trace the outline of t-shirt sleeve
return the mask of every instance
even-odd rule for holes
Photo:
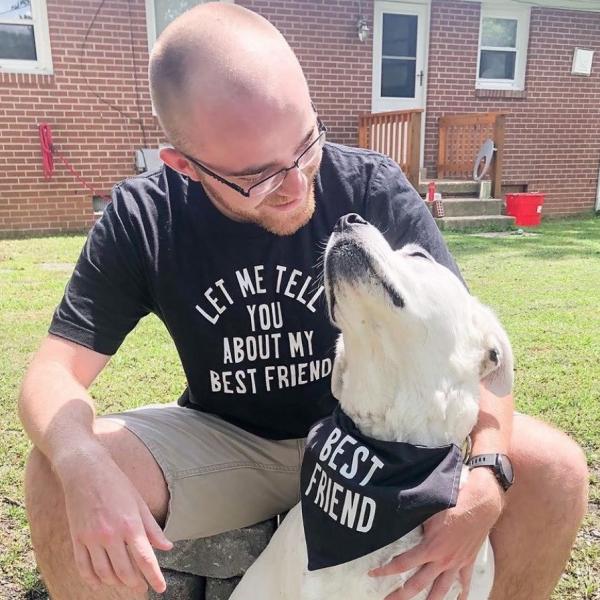
[[[464,284],[461,273],[424,201],[408,181],[404,174],[395,162],[388,158],[384,158],[371,177],[365,200],[365,218],[379,229],[393,248],[397,249],[409,243],[419,244],[431,254],[437,262],[445,266],[455,273]]]
[[[113,200],[106,208],[103,215],[90,232],[61,301],[54,314],[49,330],[51,334],[64,338],[106,355],[114,354],[126,336],[143,316],[151,311],[147,281],[144,272],[141,252],[143,247],[139,240],[139,233],[134,225],[134,220],[121,197],[122,191],[117,187],[113,191]]]

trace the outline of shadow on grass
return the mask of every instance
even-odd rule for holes
[[[600,218],[592,217],[584,220],[560,220],[550,221],[539,228],[526,231],[537,234],[533,236],[523,236],[515,233],[507,236],[487,238],[471,234],[447,233],[445,237],[451,250],[459,260],[461,256],[510,251],[515,255],[525,258],[530,258],[541,261],[550,259],[554,260],[568,258],[600,258]]]
[[[25,590],[24,597],[23,595],[24,600],[48,600],[48,594],[42,582],[38,579],[33,586]]]

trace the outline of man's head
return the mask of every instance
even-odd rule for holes
[[[282,168],[290,167],[302,152],[319,135],[316,116],[311,104],[307,84],[297,59],[282,35],[267,20],[252,12],[236,5],[214,2],[197,6],[174,21],[158,39],[150,59],[150,83],[153,102],[162,127],[174,148],[161,151],[161,158],[171,167],[195,180],[201,181],[209,197],[218,209],[232,219],[256,223],[277,234],[284,235],[293,233],[310,219],[314,210],[313,182],[320,159],[320,151],[303,171],[294,168],[289,171],[280,187],[267,195],[247,198],[201,170],[191,158],[225,179],[247,190],[258,180]]]

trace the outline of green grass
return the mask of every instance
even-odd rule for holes
[[[591,600],[600,598],[600,270],[600,219],[549,221],[534,232],[538,235],[488,238],[449,233],[445,235],[474,294],[494,308],[507,328],[515,351],[517,368],[515,396],[518,409],[549,421],[573,436],[584,447],[593,473],[590,511],[554,600]],[[30,357],[44,334],[82,244],[83,236],[59,237],[0,241],[0,465],[0,598],[34,598],[39,585],[30,548],[22,494],[23,465],[29,447],[15,413],[18,386]],[[149,403],[174,400],[184,387],[184,378],[173,344],[158,319],[149,316],[133,332],[91,390],[101,413]]]

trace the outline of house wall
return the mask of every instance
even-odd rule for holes
[[[480,14],[480,3],[443,0],[433,0],[431,23],[426,131],[425,162],[429,175],[435,175],[437,156],[437,120],[441,115],[465,112],[501,111],[506,113],[506,128],[504,176],[504,185],[525,186],[527,190],[545,192],[544,214],[562,215],[593,211],[600,158],[600,13],[531,8],[531,17],[525,93],[475,90]],[[591,77],[570,75],[574,47],[594,49],[596,52]]]
[[[45,181],[43,174],[37,125],[43,121],[51,125],[54,143],[78,172],[101,194],[109,194],[112,184],[133,173],[134,148],[144,146],[140,120],[145,130],[147,146],[156,146],[160,137],[159,130],[152,116],[145,72],[148,57],[144,2],[131,2],[131,29],[126,1],[108,0],[99,14],[82,51],[85,34],[99,4],[96,0],[47,0],[48,17],[54,70],[54,75],[18,75],[0,72],[0,231],[34,231],[38,232],[83,229],[93,222],[92,193],[85,189],[57,159],[52,180]],[[134,70],[138,73],[139,111],[136,101]],[[110,107],[108,103],[121,110],[122,114]],[[132,53],[133,40],[135,66]]]
[[[82,51],[85,34],[100,4],[98,0],[47,0],[54,75],[47,76],[0,74],[0,232],[46,232],[87,228],[93,221],[92,194],[79,183],[60,161],[56,160],[54,177],[46,182],[42,172],[37,126],[43,120],[51,125],[56,146],[99,193],[107,194],[115,182],[133,174],[135,148],[156,147],[163,137],[151,112],[146,71],[148,52],[144,0],[131,0],[131,19],[127,0],[107,0],[99,12]],[[437,118],[446,112],[507,111],[505,183],[543,191],[547,194],[546,213],[567,214],[593,210],[600,148],[600,68],[600,13],[532,9],[526,93],[519,98],[477,94],[475,85],[480,4],[455,0],[432,0],[426,132],[425,163],[434,176],[437,148]],[[238,0],[239,4],[260,12],[285,34],[305,70],[315,102],[330,130],[330,140],[352,145],[356,144],[358,115],[371,109],[372,35],[366,44],[357,39],[358,4],[347,0]],[[597,49],[592,78],[569,75],[574,46]],[[362,8],[372,30],[373,0],[362,0]]]
[[[343,144],[356,145],[358,136],[358,115],[371,110],[372,35],[366,43],[360,43],[357,34],[358,2],[346,0],[236,0],[236,3],[255,11],[264,16],[280,30],[296,53],[304,70],[313,99],[329,130],[328,139]],[[361,0],[363,14],[368,17],[369,26],[372,30],[373,0]]]
[[[93,223],[92,194],[80,184],[60,161],[56,160],[54,176],[48,182],[43,175],[37,126],[43,120],[51,125],[54,143],[79,173],[101,194],[108,194],[113,184],[134,173],[135,148],[157,146],[162,139],[160,128],[151,113],[147,76],[148,48],[144,0],[131,0],[131,19],[127,0],[107,0],[97,15],[82,52],[83,39],[99,5],[99,0],[47,0],[47,5],[54,71],[50,76],[0,74],[0,232],[43,232],[85,229]],[[329,139],[348,144],[356,144],[358,112],[370,109],[371,52],[369,43],[360,44],[356,32],[357,9],[349,11],[347,0],[308,3],[304,0],[237,0],[240,4],[261,13],[279,27],[296,51],[305,70],[315,102],[330,130]],[[372,15],[372,5],[363,1],[364,13]]]

